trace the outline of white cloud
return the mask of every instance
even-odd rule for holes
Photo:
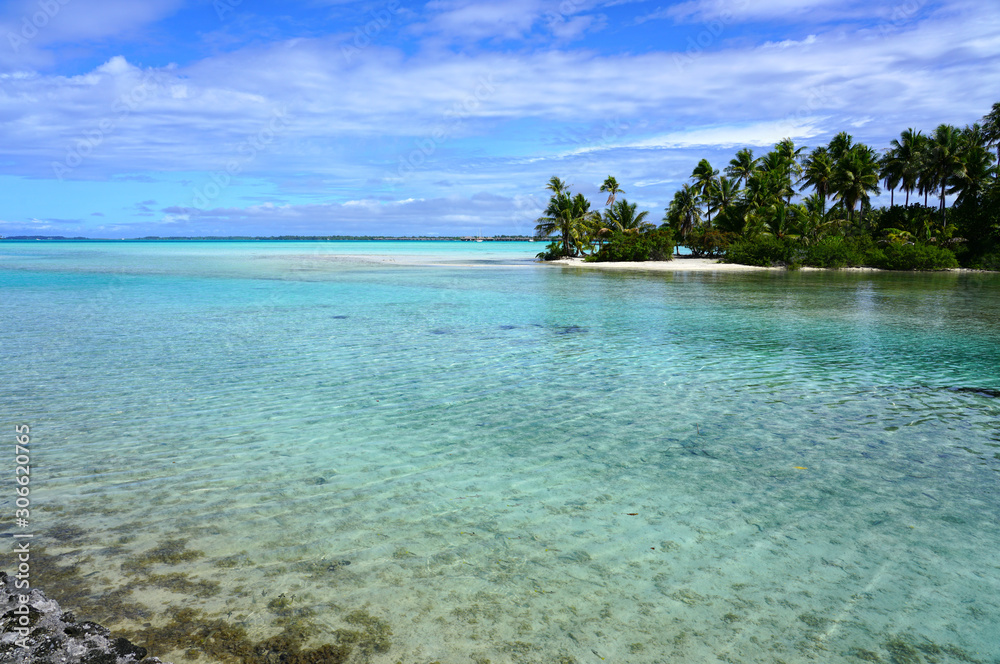
[[[48,66],[56,63],[55,55],[46,49],[59,44],[81,44],[114,37],[127,40],[139,38],[139,29],[172,14],[184,4],[184,0],[71,0],[54,0],[42,3],[37,0],[17,0],[4,3],[0,9],[0,35],[3,43],[0,49],[0,67],[10,68]]]
[[[53,165],[80,159],[64,176],[68,179],[104,179],[123,174],[191,172],[198,188],[236,162],[219,222],[275,223],[280,219],[319,231],[312,220],[361,219],[364,213],[390,223],[403,223],[403,209],[414,219],[461,219],[479,214],[488,220],[528,219],[535,199],[519,199],[556,172],[593,191],[610,171],[643,188],[646,201],[684,181],[701,153],[720,160],[735,146],[769,146],[784,137],[815,143],[842,129],[854,128],[857,139],[881,146],[908,126],[932,128],[941,122],[965,124],[986,113],[1000,87],[1000,11],[982,7],[937,14],[903,32],[821,30],[813,25],[807,38],[701,52],[663,51],[632,55],[603,55],[583,49],[456,53],[427,49],[410,54],[375,43],[347,60],[337,39],[303,38],[253,46],[178,67],[144,68],[119,55],[79,76],[57,76],[27,69],[0,75],[1,173],[53,179]],[[449,2],[435,7],[439,29],[486,24],[490,9]],[[173,211],[165,218],[172,224],[201,224],[212,215]],[[550,5],[520,0],[537,22]],[[267,191],[239,187],[249,179],[268,180],[274,187]],[[471,201],[482,190],[500,193],[506,202]],[[421,163],[402,173],[399,162],[417,154]],[[757,9],[776,11],[782,3],[768,2]],[[190,198],[164,204],[190,207]],[[274,125],[275,113],[285,112],[287,120]],[[515,16],[509,30],[521,30]]]

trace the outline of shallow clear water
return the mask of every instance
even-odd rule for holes
[[[125,587],[128,602],[151,612],[107,616],[104,622],[123,631],[164,620],[168,606],[191,606],[245,627],[255,640],[278,632],[283,607],[272,602],[279,591],[319,629],[314,642],[330,641],[352,611],[363,609],[392,626],[392,647],[371,662],[786,662],[905,661],[1000,661],[1000,392],[1000,275],[811,272],[622,274],[532,264],[538,243],[0,243],[1,431],[25,421],[34,428],[33,525],[39,543],[86,574],[94,597]],[[171,539],[205,555],[138,568],[128,562]],[[220,583],[214,593],[176,592],[148,575],[177,573]],[[175,662],[206,661],[176,650],[165,654]],[[12,514],[13,490],[6,484],[0,507]]]

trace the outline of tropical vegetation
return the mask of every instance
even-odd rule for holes
[[[944,124],[927,133],[910,127],[881,152],[843,131],[826,144],[809,149],[786,138],[758,157],[751,148],[741,148],[721,171],[703,158],[671,200],[659,225],[648,220],[649,213],[628,202],[617,180],[609,175],[599,189],[608,194],[605,210],[595,211],[582,193],[573,194],[566,183],[555,176],[549,181],[550,201],[536,228],[536,236],[552,240],[541,259],[581,256],[588,260],[668,260],[676,245],[687,247],[692,255],[758,265],[841,267],[862,265],[891,269],[943,269],[960,266],[1000,270],[1000,101],[979,122],[960,128]],[[873,208],[871,200],[885,189],[890,193],[889,207]]]

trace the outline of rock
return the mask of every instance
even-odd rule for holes
[[[147,651],[122,637],[114,637],[108,629],[96,623],[86,621],[78,622],[72,613],[62,611],[57,602],[48,598],[39,589],[30,589],[26,605],[19,602],[19,595],[25,594],[25,590],[15,589],[15,579],[0,571],[0,661],[16,664],[65,664],[70,663],[91,664],[166,664],[154,657],[146,657]]]

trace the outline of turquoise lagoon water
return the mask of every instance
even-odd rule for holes
[[[13,443],[13,424],[30,422],[33,432],[33,524],[37,544],[79,569],[94,597],[124,600],[121,616],[111,607],[102,621],[126,633],[165,622],[171,607],[191,607],[245,628],[254,640],[274,635],[290,609],[316,627],[315,643],[330,642],[359,608],[389,623],[392,644],[387,652],[356,653],[357,661],[415,664],[485,662],[988,662],[1000,662],[1000,275],[793,272],[711,273],[610,273],[532,263],[538,243],[0,243],[1,424]],[[147,574],[176,574],[220,584],[212,592],[147,581]],[[128,564],[166,542],[189,554],[136,569]],[[179,663],[209,660],[179,649],[158,654]],[[7,479],[0,506],[13,516],[13,492]]]

